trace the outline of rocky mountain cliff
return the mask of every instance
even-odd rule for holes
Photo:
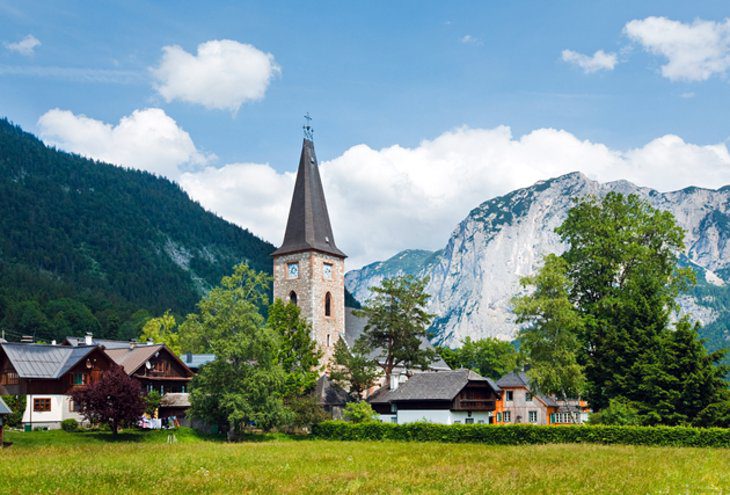
[[[698,286],[681,298],[681,305],[704,325],[703,333],[712,349],[728,344],[730,320],[730,187],[714,190],[691,188],[673,192],[662,193],[624,181],[601,183],[589,179],[581,173],[573,173],[536,184],[484,202],[472,211],[455,229],[444,249],[436,252],[407,250],[386,261],[374,263],[346,275],[346,286],[360,302],[367,300],[370,287],[378,284],[385,277],[406,273],[430,277],[428,288],[431,298],[430,310],[438,315],[431,330],[435,342],[456,345],[466,337],[478,338],[492,336],[504,339],[513,339],[517,330],[510,307],[510,299],[520,291],[519,278],[534,273],[545,254],[562,252],[564,248],[554,231],[563,221],[575,198],[590,194],[601,196],[611,191],[640,195],[656,207],[671,211],[687,233],[682,262],[691,265],[698,273]]]

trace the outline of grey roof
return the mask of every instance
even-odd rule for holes
[[[396,389],[374,395],[370,402],[430,401],[452,401],[469,382],[479,382],[490,383],[487,379],[470,370],[460,369],[462,370],[417,373]]]
[[[96,348],[98,346],[81,346],[75,347],[20,343],[1,343],[0,347],[4,351],[16,372],[20,378],[53,379],[58,379],[66,373]]]
[[[180,354],[180,358],[190,369],[198,369],[202,366],[206,364],[215,360],[216,358],[215,354],[198,354],[186,353],[181,355]]]
[[[345,307],[345,333],[344,335],[345,341],[349,347],[354,346],[355,342],[364,332],[368,320],[366,318],[357,316],[353,314],[354,308]],[[442,371],[452,370],[438,354],[435,361],[430,365],[429,369]],[[422,338],[421,348],[434,348],[427,338]],[[371,354],[371,358],[380,358],[382,353],[380,349],[375,349]]]
[[[346,391],[330,380],[327,375],[322,375],[318,380],[315,387],[314,394],[320,404],[324,406],[342,406],[350,400],[350,399]]]
[[[108,339],[102,339],[92,338],[92,345],[101,345],[108,349],[114,349],[127,348],[131,345],[129,341],[112,340]],[[85,345],[85,337],[79,337],[67,336],[64,342],[71,346],[76,347],[81,345]]]
[[[524,372],[511,372],[501,377],[497,382],[497,385],[502,388],[521,387],[529,388],[529,379]]]
[[[273,252],[273,256],[303,251],[314,250],[344,258],[346,255],[336,247],[331,226],[313,143],[310,139],[305,138],[303,142],[298,171],[283,243],[280,248]]]
[[[530,381],[528,376],[523,372],[510,372],[502,377],[497,381],[497,385],[501,388],[523,388],[530,389]],[[541,394],[536,394],[536,397],[548,406],[552,407],[556,407],[559,405],[556,400],[549,396]]]
[[[0,415],[5,415],[12,414],[12,411],[3,400],[1,396],[0,399]]]

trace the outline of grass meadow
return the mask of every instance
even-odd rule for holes
[[[110,442],[110,433],[9,432],[6,439],[15,445],[0,451],[0,494],[48,493],[59,494],[227,494],[238,493],[328,494],[333,493],[432,494],[543,493],[566,494],[730,494],[730,451],[725,449],[582,445],[496,446],[469,444],[383,442],[341,442],[269,436],[253,441],[231,444],[199,436],[185,428],[176,434],[177,443],[168,444],[167,432],[132,432]]]

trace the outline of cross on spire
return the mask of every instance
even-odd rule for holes
[[[304,117],[306,121],[304,127],[303,125],[304,134],[304,138],[310,140],[308,141],[313,141],[313,129],[311,125],[311,122],[312,118],[309,113],[308,111],[304,116]]]

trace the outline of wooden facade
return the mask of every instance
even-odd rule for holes
[[[179,360],[168,348],[163,346],[160,350],[158,355],[152,357],[130,375],[139,381],[145,391],[155,390],[163,395],[166,393],[184,393],[188,392],[189,383],[192,379],[193,375],[192,371]]]
[[[38,394],[69,395],[76,389],[92,384],[99,380],[103,372],[115,364],[100,348],[96,348],[57,379],[41,378],[21,378],[4,352],[0,351],[0,395],[33,395]]]

